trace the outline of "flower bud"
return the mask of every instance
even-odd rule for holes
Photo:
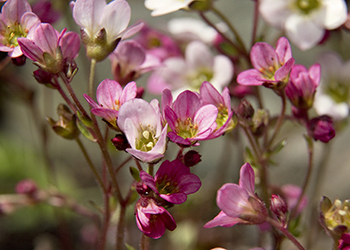
[[[54,76],[50,73],[41,69],[39,69],[33,72],[34,77],[38,83],[45,84],[50,84],[51,87],[52,80],[52,76]]]
[[[253,107],[250,102],[244,99],[245,100],[242,100],[238,106],[237,111],[236,110],[237,115],[245,119],[251,119],[253,117],[254,113],[255,112]]]
[[[184,164],[188,167],[191,167],[197,165],[200,161],[201,163],[201,156],[198,152],[194,150],[189,150],[184,156],[183,160]]]
[[[335,130],[333,126],[332,118],[326,115],[324,115],[311,119],[309,123],[309,129],[311,133],[311,134],[315,140],[319,140],[325,143],[329,142],[331,139],[335,137]]]
[[[131,148],[130,147],[129,143],[125,135],[123,134],[118,134],[111,140],[113,144],[116,148],[117,150],[122,151],[126,150],[127,148]]]
[[[49,123],[55,132],[57,134],[66,139],[73,139],[77,138],[78,135],[79,137],[79,129],[77,128],[76,121],[76,116],[70,112],[69,108],[65,105],[64,104],[60,104],[57,109],[57,112],[59,116],[59,121],[55,122],[52,118],[48,117],[46,119]]]
[[[13,64],[17,66],[21,66],[25,65],[26,61],[26,56],[24,55],[14,58],[11,58]]]
[[[270,209],[275,216],[279,219],[283,226],[287,225],[286,224],[288,208],[287,202],[280,196],[278,195],[272,194],[270,201]]]
[[[255,136],[261,136],[263,133],[265,129],[268,124],[269,118],[268,112],[267,111],[262,109],[258,109],[254,114],[253,119],[253,124],[251,128],[252,131]]]
[[[37,191],[37,187],[36,183],[32,180],[28,179],[24,179],[17,183],[16,188],[16,193],[21,194],[32,195]]]

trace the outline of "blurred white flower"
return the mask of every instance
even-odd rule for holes
[[[207,44],[212,44],[217,36],[218,34],[214,28],[209,26],[205,23],[199,19],[183,17],[184,18],[177,18],[171,19],[168,23],[168,28],[169,32],[173,34],[177,40],[188,42],[195,40],[199,40]]]
[[[327,115],[331,117],[335,120],[341,120],[345,118],[349,115],[350,87],[350,60],[344,63],[338,55],[334,53],[328,52],[329,53],[324,53],[319,57],[318,62],[320,63],[322,71],[322,76],[320,84],[316,92],[314,103],[314,107],[316,111],[319,115]]]
[[[153,10],[151,14],[153,16],[158,16],[170,13],[182,9],[187,9],[188,7],[194,0],[145,0],[145,7],[151,10]]]
[[[347,8],[344,0],[260,0],[260,12],[264,19],[271,25],[285,30],[287,37],[302,50],[306,50],[311,48],[321,41],[324,35],[326,29],[331,30],[339,27],[347,20]]]

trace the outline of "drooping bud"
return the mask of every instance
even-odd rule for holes
[[[251,119],[253,117],[254,113],[255,112],[253,107],[250,102],[244,99],[239,104],[236,112],[238,116],[239,116],[245,119]]]
[[[26,61],[26,56],[23,55],[18,57],[12,58],[11,59],[12,63],[17,66],[21,66],[25,65]]]
[[[198,152],[194,150],[189,150],[184,156],[183,160],[184,164],[188,167],[191,167],[197,165],[200,161],[201,163],[201,156]]]
[[[59,116],[59,121],[55,122],[52,118],[48,117],[46,119],[49,123],[55,132],[57,134],[66,139],[73,139],[77,138],[78,135],[79,137],[79,129],[77,128],[76,121],[76,116],[70,112],[69,108],[65,105],[64,104],[60,104],[57,109],[57,112]]]
[[[335,133],[336,133],[334,128],[332,118],[326,115],[322,115],[322,116],[317,117],[310,120],[309,125],[309,129],[311,133],[311,134],[315,140],[319,140],[325,143],[329,142],[331,139],[335,137]]]
[[[16,193],[20,194],[24,194],[32,196],[37,190],[37,186],[35,182],[32,180],[28,179],[24,179],[17,183],[16,188]]]
[[[38,83],[45,84],[47,86],[53,86],[51,85],[52,81],[52,74],[39,68],[39,69],[33,72],[34,77]]]
[[[254,114],[253,119],[253,124],[251,128],[254,135],[257,136],[261,136],[263,133],[265,129],[268,124],[269,120],[269,116],[267,111],[262,109],[258,109]]]
[[[279,219],[283,226],[287,225],[286,224],[288,208],[287,202],[280,196],[278,195],[272,194],[270,201],[270,209],[275,216]]]
[[[128,148],[130,148],[130,145],[125,135],[123,134],[118,134],[111,140],[113,144],[116,148],[116,149],[120,151],[124,151]]]

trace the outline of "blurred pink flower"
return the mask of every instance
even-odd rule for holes
[[[127,101],[135,98],[137,89],[135,82],[131,82],[126,85],[123,89],[119,83],[113,80],[105,79],[98,85],[96,93],[96,97],[98,104],[88,95],[84,94],[84,97],[91,107],[91,111],[94,115],[99,116],[103,118],[114,127],[117,127],[117,120],[119,112],[120,107]]]
[[[149,103],[145,100],[136,98],[125,102],[120,108],[117,122],[120,130],[124,132],[128,140],[131,147],[125,150],[140,160],[146,162],[153,162],[158,160],[163,157],[166,147],[167,124],[163,128],[161,121],[161,114],[160,114],[158,101],[155,99]]]
[[[133,80],[135,80],[140,77],[140,75],[144,73],[152,70],[157,67],[161,65],[159,58],[147,53],[143,48],[138,42],[131,40],[120,42],[116,49],[108,56],[111,62],[111,67],[114,79],[122,85],[124,85]]]
[[[51,24],[55,22],[60,19],[61,15],[61,13],[53,8],[52,5],[51,1],[47,0],[39,0],[32,5],[32,9],[34,13],[38,16],[43,23],[49,23]]]
[[[332,118],[326,115],[316,117],[310,120],[309,123],[309,129],[311,134],[315,140],[319,140],[322,142],[326,143],[328,142],[335,137],[336,133],[333,123]]]
[[[168,134],[169,138],[175,143],[188,146],[195,144],[199,140],[206,140],[216,128],[216,121],[218,110],[213,104],[202,105],[199,95],[193,92],[186,90],[180,94],[172,105],[164,107],[164,114],[165,118],[168,123],[171,130]]]
[[[190,173],[190,169],[179,160],[175,160],[171,162],[167,160],[162,163],[155,176],[153,177],[145,171],[140,171],[140,177],[142,181],[163,199],[171,203],[180,204],[186,201],[188,195],[197,192],[201,186],[201,182],[199,178],[194,174]]]
[[[291,184],[286,184],[281,187],[282,194],[286,201],[288,206],[288,210],[290,211],[294,210],[297,205],[298,200],[300,195],[302,191],[302,189],[298,186]],[[297,210],[296,211],[296,215],[300,214],[304,209],[307,205],[308,201],[308,199],[305,194],[302,198]]]
[[[189,90],[199,92],[201,84],[205,81],[209,81],[217,89],[221,92],[223,87],[229,84],[232,79],[233,73],[233,65],[229,58],[223,55],[214,55],[208,46],[202,42],[198,41],[193,41],[187,45],[185,53],[185,58],[175,57],[166,59],[163,66],[154,71],[148,80],[147,86],[150,92],[156,94],[160,94],[166,88],[170,89],[175,97],[185,90]]]
[[[276,49],[273,48],[270,44],[263,42],[259,42],[254,45],[251,50],[250,55],[251,61],[254,69],[250,69],[242,72],[237,76],[237,81],[239,84],[253,86],[265,85],[268,87],[272,86],[278,88],[284,87],[287,84],[290,71],[294,64],[294,60],[289,42],[285,37],[281,37],[277,42]]]
[[[173,218],[169,212],[164,208],[155,204],[154,200],[146,198],[142,198],[136,203],[135,210],[136,220],[138,228],[147,236],[156,239],[160,238],[164,234],[166,229],[172,231],[176,229],[176,224]]]
[[[253,170],[249,163],[246,163],[241,167],[239,185],[230,183],[225,184],[218,190],[217,197],[217,205],[222,211],[212,220],[205,224],[204,228],[210,228],[218,226],[229,227],[239,223],[242,224],[260,224],[264,222],[268,214],[265,204],[260,200],[254,192],[255,180],[255,175]]]
[[[18,45],[18,38],[23,37],[31,38],[32,35],[36,27],[40,22],[39,18],[33,13],[29,4],[26,0],[8,0],[3,6],[1,10],[0,23],[0,51],[7,52],[10,57],[14,58],[23,55],[22,51]]]

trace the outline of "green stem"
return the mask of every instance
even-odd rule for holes
[[[294,218],[293,217],[296,213],[302,199],[306,191],[306,189],[310,180],[311,175],[313,167],[313,153],[314,149],[313,145],[313,141],[312,137],[308,136],[305,136],[306,142],[307,140],[308,156],[308,166],[307,173],[305,178],[304,183],[302,187],[302,191],[300,194],[296,205],[291,212],[291,214],[290,218]]]
[[[252,35],[251,42],[251,46],[252,48],[256,41],[256,36],[258,23],[259,17],[259,0],[254,0],[255,3],[254,8],[253,25]]]
[[[124,245],[124,235],[125,221],[125,217],[127,206],[126,201],[125,204],[122,204],[120,210],[120,214],[117,229],[117,239],[116,250],[122,250]]]
[[[90,97],[93,97],[94,93],[94,81],[96,65],[96,61],[95,59],[91,59],[90,72],[89,78],[88,93]]]
[[[281,225],[275,220],[269,217],[267,217],[266,220],[269,224],[277,229],[283,233],[299,250],[305,250],[305,249],[299,242],[286,228]]]
[[[236,29],[233,26],[230,21],[226,16],[213,6],[212,6],[211,10],[220,18],[227,24],[230,30],[235,36],[236,39],[240,46],[243,53],[246,54],[247,54],[247,51],[245,47],[244,43]]]
[[[76,138],[76,141],[83,154],[85,158],[88,163],[88,164],[96,179],[104,193],[107,193],[107,191],[102,181],[100,176],[90,158],[90,157],[81,141],[79,138]]]
[[[284,119],[286,107],[286,99],[285,92],[283,89],[280,94],[282,102],[282,106],[280,115],[277,121],[277,123],[273,134],[271,138],[269,144],[268,142],[267,150],[269,150],[273,142],[281,128]]]

